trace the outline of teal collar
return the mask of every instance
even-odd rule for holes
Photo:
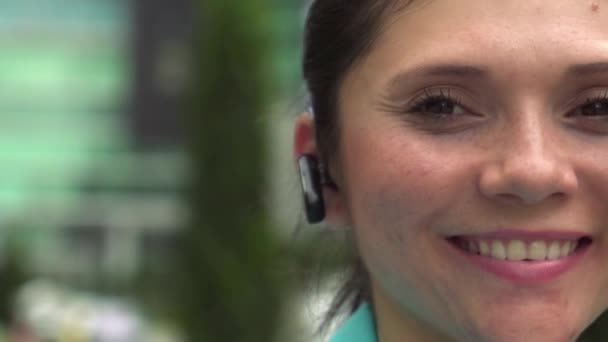
[[[371,309],[368,303],[363,303],[358,309],[336,332],[329,342],[377,342],[376,334]]]

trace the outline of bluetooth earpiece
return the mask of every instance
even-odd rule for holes
[[[305,212],[307,220],[310,224],[314,224],[322,222],[325,218],[325,205],[323,197],[323,178],[321,165],[319,163],[316,158],[310,155],[301,155],[298,160],[299,171],[304,198]]]

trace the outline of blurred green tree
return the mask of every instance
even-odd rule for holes
[[[192,163],[190,198],[193,216],[180,241],[179,267],[182,275],[180,292],[184,329],[188,341],[267,342],[273,340],[279,323],[278,316],[283,290],[274,268],[278,248],[264,201],[266,189],[267,146],[264,114],[268,110],[272,84],[276,84],[272,64],[272,43],[269,3],[263,0],[207,0],[198,2],[202,20],[199,27],[194,78],[192,114],[188,122]]]
[[[13,318],[15,294],[28,278],[23,265],[24,260],[21,246],[15,238],[13,234],[9,234],[7,239],[3,242],[1,251],[3,257],[0,263],[0,324],[7,326],[10,324]]]

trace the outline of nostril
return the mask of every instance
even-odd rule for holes
[[[502,201],[509,204],[520,204],[531,205],[549,200],[558,201],[564,200],[568,196],[562,192],[557,192],[550,194],[547,197],[545,194],[529,192],[525,193],[523,191],[519,191],[520,195],[516,195],[512,193],[501,193],[496,196]]]
[[[515,195],[507,193],[500,193],[502,194],[498,194],[498,197],[503,200],[509,202],[522,202],[522,199],[519,197]]]

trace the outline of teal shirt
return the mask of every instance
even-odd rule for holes
[[[376,334],[371,309],[368,304],[362,304],[358,309],[336,332],[329,342],[377,342]]]

